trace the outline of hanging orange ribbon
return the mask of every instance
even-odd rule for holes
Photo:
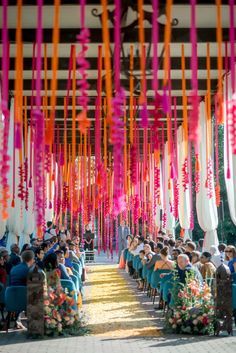
[[[107,125],[111,124],[112,120],[112,111],[111,107],[112,99],[112,86],[111,69],[110,48],[110,38],[108,24],[107,4],[107,0],[101,0],[102,8],[103,6],[102,19],[102,24],[103,42],[105,47],[104,66],[106,71],[106,75],[105,82],[106,87],[107,109]]]
[[[171,38],[171,26],[172,2],[174,1],[170,0],[166,0],[166,21],[164,39],[164,46],[165,50],[164,59],[164,64],[163,66],[164,74],[163,84],[164,88],[167,84],[168,80],[168,74],[169,60],[168,55],[166,55],[168,50]]]
[[[51,89],[51,94],[50,107],[51,105],[50,119],[46,135],[46,144],[51,145],[52,145],[54,137],[54,132],[55,114],[56,102],[57,82],[58,60],[58,51],[59,37],[59,33],[60,27],[59,29],[60,7],[60,0],[54,0],[54,15],[53,36],[53,44],[52,57],[51,66],[52,70]]]

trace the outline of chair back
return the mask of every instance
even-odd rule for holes
[[[4,304],[5,302],[5,287],[3,283],[0,283],[0,304]]]
[[[169,269],[159,269],[157,270],[152,272],[151,279],[151,287],[155,289],[159,287],[162,281],[164,282],[166,277],[165,275],[162,279],[160,275],[163,274],[167,274],[171,273],[171,270]]]
[[[72,262],[73,268],[74,269],[78,272],[81,277],[82,274],[82,265],[81,267],[78,263]]]
[[[19,312],[26,311],[27,305],[27,287],[25,286],[10,286],[12,287],[7,287],[5,293],[5,303],[6,311],[9,312]]]
[[[79,290],[79,284],[77,276],[73,274],[74,275],[70,275],[71,278],[75,286],[76,290]]]

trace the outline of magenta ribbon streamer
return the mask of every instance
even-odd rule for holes
[[[152,17],[152,37],[153,51],[152,68],[153,74],[152,87],[154,92],[157,92],[158,90],[158,38],[158,20],[157,22],[158,16],[158,0],[152,0],[152,6],[153,10]]]
[[[43,226],[44,222],[44,211],[45,207],[44,202],[44,151],[44,117],[41,111],[41,63],[42,59],[41,57],[42,35],[42,11],[43,1],[39,0],[37,1],[38,9],[37,23],[38,21],[36,36],[37,49],[36,54],[36,108],[33,113],[35,128],[34,145],[38,147],[34,149],[34,166],[35,194],[36,216],[36,222],[38,227]]]
[[[98,96],[96,99],[95,121],[95,137],[96,135],[95,142],[95,156],[96,168],[96,172],[97,174],[101,163],[101,123],[100,125],[101,117],[101,109],[100,105],[101,99],[101,86],[102,74],[101,69],[99,66],[99,53],[98,55],[98,73],[97,88],[97,92]],[[98,54],[101,49],[101,46],[99,46],[98,50]]]
[[[196,0],[191,0],[191,28],[190,33],[192,46],[191,61],[191,66],[192,76],[191,80],[192,88],[192,97],[191,95],[192,110],[189,117],[189,140],[194,142],[196,150],[198,147],[198,139],[199,111],[198,107],[199,103],[198,94],[198,83],[197,72],[198,68],[197,51],[197,44],[196,21]]]
[[[174,97],[174,129],[175,145],[175,152],[176,150],[175,157],[175,169],[177,180],[178,178],[178,149],[177,132],[178,127],[177,124],[177,99],[178,98]]]
[[[229,113],[228,115],[229,110],[228,91],[228,56],[227,41],[225,44],[225,63],[226,79],[225,77],[226,83],[226,147],[227,165],[227,169],[226,176],[227,174],[227,179],[230,179],[231,177],[230,165],[229,158],[229,117],[228,119]]]
[[[189,185],[190,203],[190,229],[193,230],[194,228],[193,210],[193,205],[192,188],[192,147],[190,142],[189,147]]]
[[[87,53],[90,34],[89,30],[85,26],[85,11],[86,1],[84,0],[80,0],[80,8],[81,14],[80,18],[81,22],[81,30],[79,35],[77,35],[77,40],[78,42],[81,46],[81,50],[77,57],[77,61],[79,76],[80,74],[81,79],[77,80],[77,84],[81,94],[78,96],[77,100],[78,106],[79,104],[86,113],[89,100],[88,94],[87,90],[89,89],[89,84],[87,80],[87,70],[88,70],[90,66],[88,61],[86,58],[86,53]]]
[[[219,149],[218,134],[218,130],[217,113],[217,96],[216,94],[214,98],[215,112],[215,164],[216,184],[218,187],[219,183]]]
[[[114,203],[113,208],[113,213],[115,217],[120,213],[125,210],[125,200],[123,192],[123,165],[122,160],[123,156],[124,136],[124,125],[123,118],[124,112],[123,112],[125,100],[125,93],[124,89],[120,87],[120,13],[121,15],[120,6],[120,0],[115,0],[115,28],[114,32],[115,52],[114,68],[115,72],[115,86],[116,94],[114,98],[112,99],[113,109],[111,137],[114,148],[113,150],[114,160],[114,190],[113,199]]]
[[[230,20],[230,27],[229,31],[230,43],[230,63],[231,77],[231,81],[232,93],[236,92],[235,91],[235,54],[234,56],[235,48],[235,36],[234,17],[234,5],[235,1],[233,0],[229,0],[229,4]]]

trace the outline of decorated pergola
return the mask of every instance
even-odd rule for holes
[[[188,236],[194,227],[193,216],[193,193],[196,193],[196,205],[199,224],[205,233],[205,248],[217,243],[218,209],[220,202],[220,188],[218,170],[218,126],[224,124],[225,154],[225,176],[232,221],[236,224],[236,184],[235,49],[235,10],[234,1],[171,1],[116,0],[112,1],[61,1],[38,0],[36,6],[30,1],[11,1],[3,0],[1,8],[2,42],[0,47],[2,59],[1,88],[1,102],[2,116],[0,128],[2,142],[0,156],[1,237],[8,226],[10,243],[18,235],[23,243],[34,230],[41,237],[47,220],[53,219],[58,226],[64,226],[81,235],[87,222],[96,225],[99,249],[111,247],[115,226],[117,230],[119,219],[126,219],[135,235],[141,223],[143,236],[151,233],[156,236],[159,230],[173,235],[177,219],[180,223],[182,236]]]

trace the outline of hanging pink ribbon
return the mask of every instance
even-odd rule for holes
[[[86,57],[88,49],[88,45],[90,41],[90,33],[89,29],[85,25],[85,12],[86,0],[80,0],[81,22],[81,30],[79,35],[77,35],[77,41],[81,46],[81,50],[77,57],[77,63],[79,75],[81,77],[77,82],[78,87],[80,91],[80,94],[77,99],[77,103],[82,107],[82,112],[78,114],[79,128],[82,133],[86,133],[87,130],[90,126],[90,122],[87,116],[88,105],[89,99],[88,94],[89,84],[87,80],[87,70],[89,69],[90,65]]]
[[[227,179],[230,179],[231,177],[230,163],[229,150],[229,124],[230,126],[229,117],[229,112],[228,85],[228,54],[227,43],[225,43],[225,69],[226,73],[225,80],[225,86],[226,98],[225,102],[226,106],[226,122],[225,120],[226,126],[226,151],[227,165],[227,169],[226,173]]]
[[[37,0],[38,10],[36,40],[37,45],[36,60],[36,108],[33,112],[33,117],[35,129],[34,144],[34,175],[35,197],[36,219],[36,223],[38,228],[39,236],[42,235],[42,227],[44,223],[44,212],[45,208],[44,199],[44,140],[44,117],[41,111],[41,61],[42,29],[42,12],[43,0]]]

